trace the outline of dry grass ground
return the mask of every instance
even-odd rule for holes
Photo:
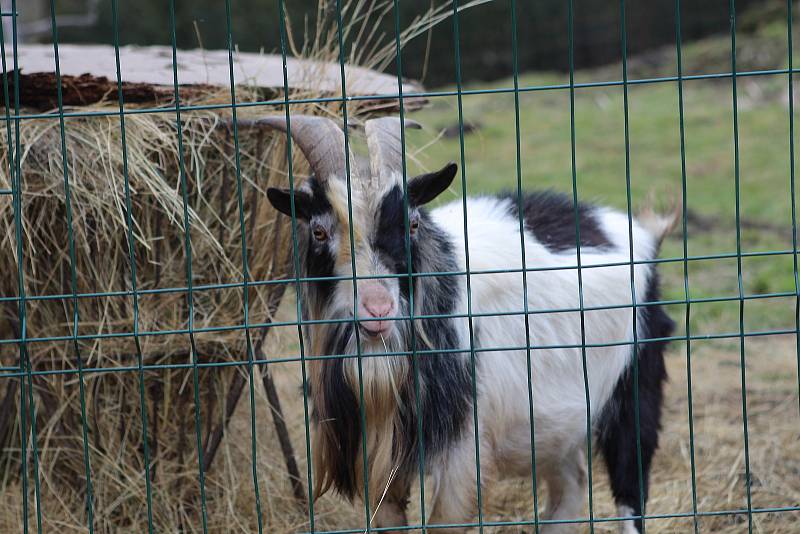
[[[738,342],[698,341],[692,344],[692,388],[694,435],[694,457],[698,512],[705,513],[740,510],[737,514],[699,517],[700,532],[748,532],[744,479],[745,467],[743,443],[741,383]],[[746,364],[749,456],[752,479],[752,504],[755,509],[800,506],[800,412],[798,408],[797,352],[793,335],[747,339]],[[662,442],[655,459],[648,512],[654,515],[685,514],[689,517],[655,519],[647,522],[648,532],[678,533],[692,531],[692,463],[688,419],[687,371],[685,345],[674,344],[668,356],[670,379],[667,389]],[[206,479],[208,502],[209,532],[250,532],[258,529],[251,467],[250,414],[248,402],[240,402],[228,440],[223,441],[220,459]],[[309,530],[308,508],[300,508],[294,500],[261,387],[256,387],[256,456],[264,531],[289,534]],[[273,363],[273,370],[302,474],[306,473],[304,412],[299,363]],[[494,487],[485,497],[486,521],[528,521],[534,516],[531,481],[509,479]],[[42,486],[43,531],[84,532],[80,499],[59,494],[57,486]],[[316,531],[364,528],[364,507],[347,503],[332,495],[326,495],[314,505]],[[753,513],[753,530],[764,533],[792,533],[800,530],[800,512]],[[613,517],[615,512],[601,460],[594,459],[594,517]],[[21,491],[8,488],[0,520],[0,532],[18,530],[21,519]],[[170,515],[171,488],[156,485],[153,494],[156,527],[177,523]],[[282,357],[298,350],[292,327],[281,328],[273,357]],[[144,506],[144,489],[142,480],[127,480],[129,491]],[[531,527],[486,527],[485,532],[505,533],[533,531]],[[199,516],[183,518],[186,531],[203,531]],[[118,532],[121,528],[109,521],[99,521],[97,532]],[[597,523],[596,532],[614,532],[615,522]],[[289,319],[294,311],[290,297],[284,304],[281,315]],[[546,502],[546,490],[540,489],[540,512]],[[412,505],[411,519],[419,522],[418,506]],[[113,517],[113,510],[97,511],[97,516]],[[577,532],[589,532],[584,525]]]

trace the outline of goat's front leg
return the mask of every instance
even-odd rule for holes
[[[582,515],[587,487],[587,478],[586,455],[583,448],[579,447],[570,453],[563,457],[560,464],[547,469],[544,474],[549,490],[548,508],[542,518],[546,520],[572,520],[577,519]],[[545,524],[539,531],[543,534],[554,534],[571,533],[579,530],[578,524],[570,523]]]
[[[469,432],[464,432],[467,436],[450,450],[444,453],[436,473],[437,487],[433,500],[431,513],[427,524],[431,526],[445,524],[468,524],[477,512],[477,480],[474,435]],[[485,459],[493,458],[493,452],[486,442],[482,440],[480,452],[481,458],[481,488],[486,487],[486,482],[494,476],[493,463]],[[436,534],[464,534],[468,527],[453,527],[442,529],[435,529]]]
[[[409,502],[410,486],[410,482],[402,480],[394,480],[390,486],[383,500],[374,512],[374,526],[378,528],[397,527],[402,527],[408,525],[406,510]],[[390,533],[402,531],[391,531],[381,531]]]

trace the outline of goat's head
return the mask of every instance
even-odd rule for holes
[[[383,118],[366,121],[365,126],[370,162],[363,165],[347,151],[344,132],[331,120],[319,117],[291,116],[291,135],[308,160],[313,176],[291,192],[284,189],[268,189],[268,199],[279,212],[297,217],[300,274],[310,280],[301,284],[305,317],[316,321],[306,327],[312,355],[356,355],[359,341],[362,353],[382,353],[409,350],[409,306],[411,290],[408,273],[417,270],[435,270],[432,260],[440,253],[436,230],[422,208],[448,187],[457,172],[455,164],[446,165],[442,170],[408,179],[404,197],[400,119]],[[357,408],[361,401],[365,410],[369,489],[373,507],[391,476],[397,455],[405,454],[394,438],[400,399],[409,386],[408,358],[396,354],[363,359],[363,369],[357,367],[355,358],[312,361],[308,369],[313,396],[316,429],[314,439],[315,492],[318,497],[333,485],[347,497],[362,494],[363,462]],[[283,131],[288,129],[284,118],[263,118],[263,123]],[[414,307],[418,309],[423,298],[416,289],[424,285],[418,278],[414,283]],[[353,287],[353,266],[358,279]],[[422,331],[421,323],[417,321],[415,331]]]
[[[313,176],[293,191],[272,188],[268,190],[268,197],[273,206],[286,215],[295,215],[297,219],[302,275],[315,279],[304,288],[309,318],[328,320],[357,317],[363,344],[372,345],[376,351],[402,342],[406,321],[391,319],[408,316],[409,283],[405,275],[409,273],[407,238],[412,252],[425,235],[425,220],[418,208],[434,199],[450,185],[458,168],[453,162],[436,172],[407,179],[407,202],[405,201],[402,174],[401,122],[399,118],[389,117],[365,121],[365,130],[370,157],[369,166],[362,165],[346,150],[344,132],[327,117],[291,116],[291,135],[308,160]],[[353,343],[354,329],[342,325],[338,342],[345,346],[319,348],[328,352],[345,349]],[[261,122],[286,132],[286,120],[280,117],[270,117]],[[358,279],[355,294],[352,287],[353,265]],[[406,127],[416,127],[416,123],[406,121]]]

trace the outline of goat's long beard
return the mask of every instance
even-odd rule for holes
[[[362,407],[366,428],[362,435],[358,435],[358,448],[351,468],[357,492],[364,499],[364,447],[367,455],[367,483],[370,506],[375,507],[405,454],[400,427],[400,412],[405,409],[404,400],[411,386],[410,359],[407,354],[397,354],[410,350],[408,321],[397,321],[389,336],[371,338],[363,334],[357,336],[353,325],[315,325],[310,331],[312,349],[315,355],[327,355],[333,346],[336,353],[346,356],[341,367],[343,378],[355,397],[358,411],[343,416],[357,418],[356,428],[362,429]],[[334,483],[333,474],[335,467],[331,464],[341,458],[337,436],[326,430],[326,420],[321,420],[314,437],[314,465],[318,496],[324,493]],[[323,379],[322,366],[332,362],[315,360],[309,367],[315,406],[320,413],[325,414],[325,385],[320,383]],[[359,341],[361,358],[356,357],[359,353]]]
[[[403,390],[408,387],[410,374],[409,356],[398,354],[383,356],[373,355],[382,352],[399,352],[407,349],[400,341],[395,328],[395,334],[388,339],[376,339],[369,344],[375,348],[380,343],[380,351],[366,351],[366,356],[361,359],[361,371],[359,380],[358,359],[352,359],[344,367],[347,379],[357,398],[361,401],[363,384],[363,402],[358,402],[363,408],[366,424],[365,436],[367,460],[369,497],[370,505],[374,508],[387,487],[403,452],[395,449],[401,438],[398,426],[400,422],[399,412],[404,409]],[[360,447],[358,456],[354,468],[357,481],[364,481],[363,448]]]

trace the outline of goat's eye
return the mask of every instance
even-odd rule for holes
[[[418,229],[419,225],[419,220],[416,216],[409,221],[409,231],[410,235],[415,235]]]
[[[328,235],[324,228],[318,225],[313,227],[312,232],[314,239],[319,242],[323,242],[328,239]]]

